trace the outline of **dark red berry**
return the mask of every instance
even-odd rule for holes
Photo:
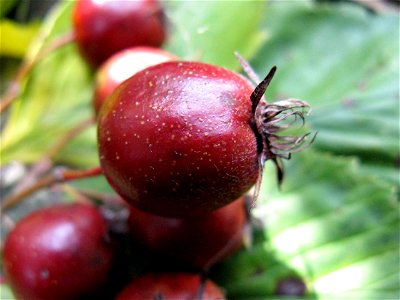
[[[93,100],[93,105],[96,115],[97,115],[106,98],[111,94],[118,85],[136,73],[150,66],[155,65],[160,63],[177,59],[177,57],[170,53],[159,48],[147,47],[132,47],[118,52],[105,61],[100,67],[96,76],[95,90]]]
[[[256,182],[259,170],[256,136],[251,125],[253,116],[251,108],[250,96],[254,89],[248,80],[236,73],[216,66],[195,62],[167,62],[145,69],[127,80],[118,87],[108,100],[101,111],[98,122],[98,137],[100,161],[104,173],[109,182],[120,195],[137,208],[156,214],[175,217],[203,214],[223,206],[240,197]]]
[[[98,126],[98,141],[101,167],[108,181],[121,196],[135,207],[154,214],[173,217],[185,217],[204,214],[227,204],[243,195],[253,184],[257,183],[255,191],[259,189],[263,165],[266,160],[272,159],[278,167],[278,180],[282,180],[282,170],[279,158],[290,158],[291,153],[299,151],[309,144],[305,141],[309,133],[299,137],[279,134],[298,120],[303,120],[307,103],[297,99],[288,99],[268,104],[263,96],[277,68],[273,67],[263,81],[254,89],[247,79],[238,74],[223,68],[197,62],[174,62],[158,64],[137,73],[120,85],[110,97],[99,115]]]
[[[161,46],[166,37],[165,23],[163,9],[158,0],[144,0],[126,1],[104,0],[100,1],[94,0],[77,0],[73,13],[73,22],[76,41],[80,52],[87,62],[93,67],[97,67],[112,55],[117,52],[124,49],[135,46],[152,46],[157,47]]]
[[[112,250],[110,245],[106,240],[107,231],[106,224],[96,208],[90,205],[80,204],[61,204],[37,211],[23,218],[9,234],[4,247],[4,267],[7,279],[17,297],[24,299],[75,299],[91,293],[97,289],[105,282],[112,263]]]
[[[306,285],[302,279],[294,277],[288,277],[290,278],[281,279],[278,283],[276,287],[276,292],[275,290],[276,295],[288,296],[295,297],[300,297],[304,296],[307,290],[307,289]]]
[[[211,280],[203,279],[199,275],[188,273],[157,273],[153,274],[147,274],[132,281],[121,293],[117,295],[116,300],[150,299],[158,300],[165,299],[169,299],[192,300],[196,299],[213,300],[221,300],[225,299],[224,295],[221,289],[214,283]]]
[[[169,218],[158,216],[144,212],[132,207],[129,222],[130,233],[134,240],[144,245],[148,248],[156,253],[166,254],[175,259],[200,269],[207,268],[231,254],[240,248],[243,244],[243,236],[245,232],[246,218],[246,209],[243,197],[204,216],[185,219]]]

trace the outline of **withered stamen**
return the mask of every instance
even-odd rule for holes
[[[277,168],[278,182],[281,183],[284,174],[282,164],[280,159],[291,159],[291,154],[301,151],[310,145],[315,140],[315,134],[309,142],[310,132],[299,136],[287,136],[278,134],[282,131],[289,128],[294,124],[300,120],[300,128],[305,125],[305,116],[309,114],[309,105],[304,101],[297,99],[287,99],[268,104],[264,103],[258,106],[259,111],[257,123],[259,124],[265,145],[264,152],[267,152],[266,157],[273,160]]]

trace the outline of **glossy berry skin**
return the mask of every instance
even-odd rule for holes
[[[112,55],[123,49],[135,46],[149,46],[158,47],[162,45],[166,37],[166,33],[163,10],[158,0],[144,0],[126,1],[104,0],[100,1],[96,0],[77,0],[73,12],[73,24],[77,46],[84,59],[93,67],[97,67]]]
[[[251,125],[252,117],[251,105],[249,98],[253,88],[249,81],[240,75],[217,66],[195,62],[167,62],[143,70],[121,84],[110,97],[100,113],[98,121],[98,139],[100,162],[105,176],[117,192],[132,205],[147,212],[170,217],[185,217],[204,214],[230,203],[241,196],[255,183],[258,176],[257,141]]]
[[[117,295],[116,300],[150,299],[166,299],[193,300],[197,299],[210,300],[224,300],[225,298],[223,293],[219,287],[209,279],[202,282],[201,276],[197,274],[185,273],[149,273],[135,279],[121,292]]]
[[[4,266],[6,277],[18,299],[75,299],[94,292],[105,282],[112,263],[112,250],[106,239],[107,230],[105,222],[95,207],[83,204],[59,204],[35,212],[23,218],[9,234],[4,247]]]
[[[247,220],[245,204],[242,197],[241,198],[204,216],[184,219],[162,217],[144,212],[132,207],[129,221],[130,234],[134,240],[144,245],[149,249],[157,253],[165,254],[177,260],[199,269],[207,268],[211,266],[239,249],[243,244],[243,237]]]
[[[102,105],[120,83],[132,76],[136,73],[150,66],[164,62],[173,60],[177,60],[177,57],[170,53],[159,48],[149,47],[132,47],[118,52],[105,61],[100,67],[96,75],[95,90],[93,100],[93,105],[96,115],[97,115]]]

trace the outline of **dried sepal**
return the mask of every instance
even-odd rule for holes
[[[278,183],[281,184],[284,174],[282,159],[290,159],[292,154],[303,150],[313,143],[317,135],[309,132],[299,136],[290,136],[281,134],[283,131],[291,128],[297,123],[301,129],[305,124],[305,118],[310,112],[310,107],[308,103],[299,99],[291,98],[270,103],[267,102],[264,95],[277,69],[274,65],[262,81],[259,80],[257,75],[249,64],[239,53],[235,52],[235,55],[246,74],[255,82],[259,82],[250,97],[252,108],[253,118],[250,122],[255,132],[258,144],[259,175],[254,189],[254,193],[252,199],[252,207],[254,206],[260,190],[264,165],[267,160],[272,160],[276,166]]]
[[[255,113],[258,107],[262,102],[261,99],[262,99],[267,88],[272,80],[273,77],[276,71],[276,66],[273,66],[269,72],[266,76],[256,87],[250,97],[250,98],[252,105],[252,112]]]
[[[261,80],[259,77],[252,68],[248,61],[241,56],[239,52],[235,51],[234,54],[236,57],[243,70],[247,75],[253,82],[253,83],[258,84]]]
[[[282,182],[284,175],[283,165],[280,159],[291,159],[291,154],[301,151],[306,148],[314,141],[316,134],[308,133],[298,136],[283,135],[283,131],[291,128],[297,124],[302,128],[305,124],[305,118],[310,112],[310,107],[308,103],[302,100],[293,98],[278,101],[268,104],[264,97],[264,94],[272,79],[276,71],[276,67],[274,65],[267,75],[257,86],[250,97],[252,108],[254,115],[257,132],[261,137],[262,145],[259,157],[261,171],[259,177],[260,179],[265,161],[270,159],[275,163],[277,170],[277,176],[279,184]],[[256,185],[256,191],[259,189],[261,178]],[[258,192],[255,192],[254,198],[257,199]]]

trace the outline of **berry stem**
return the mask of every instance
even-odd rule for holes
[[[244,232],[244,228],[238,230],[220,250],[211,258],[203,268],[204,271],[208,271],[208,270],[225,256],[227,252],[235,242],[243,236]]]
[[[8,209],[22,200],[26,197],[41,189],[52,185],[58,183],[86,178],[102,175],[102,171],[100,167],[96,167],[91,169],[79,170],[63,170],[59,169],[55,170],[52,174],[46,176],[37,181],[36,183],[25,189],[4,199],[1,206],[2,210]]]
[[[68,33],[59,37],[54,40],[45,48],[40,51],[36,55],[31,58],[28,58],[23,61],[18,70],[15,77],[11,82],[3,95],[0,100],[0,114],[9,107],[12,103],[19,95],[21,90],[21,86],[23,81],[36,64],[42,59],[46,57],[53,51],[73,41],[75,38],[73,33]]]
[[[204,274],[199,274],[200,278],[200,284],[197,293],[197,299],[202,300],[204,300],[205,289],[205,285],[207,278],[207,276],[203,273]]]
[[[61,151],[63,147],[80,133],[87,128],[92,125],[94,121],[93,117],[82,121],[68,131],[52,146],[50,148],[37,162],[33,164],[29,171],[24,178],[12,191],[16,192],[23,189],[43,174],[47,172],[52,168],[53,164],[54,157]]]
[[[235,232],[230,238],[224,246],[217,252],[216,252],[214,256],[210,258],[206,264],[203,268],[203,272],[208,272],[209,269],[224,257],[229,250],[233,244],[235,244],[237,240],[241,239],[244,245],[252,239],[245,235],[249,234],[248,226],[250,226],[251,214],[251,208],[249,204],[249,198],[245,195],[245,199],[244,208],[246,212],[246,217],[247,219],[244,226]]]

